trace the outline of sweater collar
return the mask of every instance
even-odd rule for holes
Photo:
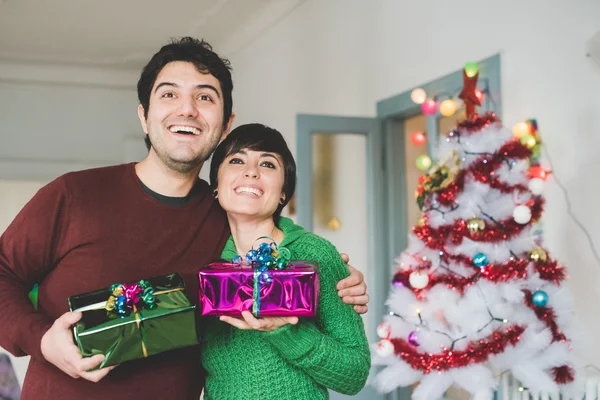
[[[284,217],[280,217],[280,220],[278,224],[278,228],[281,229],[284,235],[283,242],[276,244],[281,247],[286,247],[301,237],[301,236],[307,232],[299,225],[295,224],[292,219]],[[233,236],[230,236],[221,255],[222,259],[230,261],[238,255],[233,238]]]

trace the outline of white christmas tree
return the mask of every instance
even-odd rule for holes
[[[532,147],[514,137],[510,129],[505,129],[493,113],[480,116],[472,115],[440,140],[439,153],[445,156],[421,179],[416,198],[423,213],[409,238],[409,246],[396,261],[398,265],[387,304],[390,312],[378,329],[381,340],[375,347],[374,363],[383,366],[374,378],[374,384],[383,392],[418,383],[412,398],[423,400],[437,399],[453,384],[473,394],[489,393],[497,387],[500,374],[509,371],[532,394],[547,393],[553,396],[568,388],[573,389],[576,375],[571,348],[573,309],[569,290],[563,285],[566,269],[556,263],[542,247],[534,225],[540,219],[543,209],[543,180],[530,177]]]

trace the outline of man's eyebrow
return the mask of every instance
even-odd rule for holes
[[[198,84],[200,85],[196,85],[196,89],[209,89],[215,92],[216,96],[220,98],[220,94],[216,87],[212,86],[214,85],[206,84]]]
[[[197,89],[208,89],[214,91],[214,92],[218,98],[220,98],[220,94],[216,87],[212,85],[208,84],[199,84],[194,87]],[[169,82],[161,82],[161,83],[157,85],[154,91],[155,94],[161,87],[165,86],[169,86],[177,88],[180,86],[175,83]]]
[[[158,90],[160,88],[164,86],[167,86],[178,87],[178,85],[174,83],[170,82],[161,82],[161,83],[157,85],[154,91],[155,94]]]

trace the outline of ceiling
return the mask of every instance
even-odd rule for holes
[[[99,0],[0,0],[0,62],[21,62],[103,66],[114,68],[140,68],[170,37],[193,36],[206,39],[221,54],[229,56],[248,45],[306,0]]]

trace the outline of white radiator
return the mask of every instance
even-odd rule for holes
[[[506,374],[502,377],[500,385],[496,393],[491,393],[487,396],[485,394],[474,396],[474,400],[486,400],[486,396],[488,399],[505,400],[589,400],[600,400],[600,377],[596,375],[591,375],[586,378],[583,384],[584,385],[581,396],[576,399],[568,399],[564,396],[561,395],[560,398],[554,398],[547,394],[542,394],[535,397],[529,393],[526,389],[523,389],[520,383],[513,377],[510,374]]]

